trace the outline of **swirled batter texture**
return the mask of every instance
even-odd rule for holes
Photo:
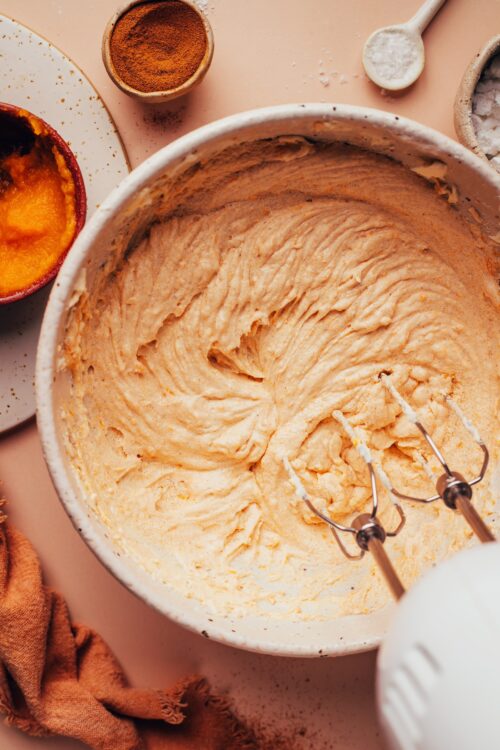
[[[154,576],[217,612],[266,614],[275,617],[316,618],[377,608],[389,599],[368,557],[361,563],[346,562],[327,528],[296,497],[281,461],[285,454],[320,507],[343,523],[370,506],[369,478],[365,465],[332,413],[339,408],[359,430],[395,485],[403,490],[432,494],[433,487],[418,461],[426,446],[378,378],[382,371],[392,372],[392,381],[417,410],[453,465],[470,475],[479,469],[482,455],[444,403],[443,394],[453,394],[493,448],[498,382],[498,299],[493,277],[493,248],[426,181],[392,161],[350,147],[313,144],[295,137],[233,147],[182,177],[174,211],[168,212],[73,311],[65,357],[74,381],[67,416],[70,450],[93,507],[118,546]],[[463,520],[438,507],[408,508],[408,527],[388,547],[405,583],[466,538]],[[396,522],[395,513],[383,489],[381,517],[390,529]]]

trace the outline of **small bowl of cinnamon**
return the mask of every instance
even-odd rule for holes
[[[201,82],[209,68],[213,55],[213,33],[209,22],[204,13],[190,0],[134,0],[116,12],[105,28],[102,45],[102,54],[105,67],[113,82],[125,93],[142,102],[149,103],[165,102],[186,94]]]

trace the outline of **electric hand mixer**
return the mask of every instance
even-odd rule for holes
[[[344,555],[351,560],[359,560],[367,551],[371,552],[395,599],[401,600],[378,657],[377,672],[377,699],[379,716],[390,750],[499,750],[500,739],[500,545],[490,544],[462,551],[429,572],[407,594],[384,548],[386,538],[399,534],[405,524],[405,515],[399,499],[428,504],[441,499],[450,510],[460,512],[481,542],[494,542],[495,538],[472,504],[472,487],[483,479],[489,462],[489,453],[477,430],[453,400],[445,399],[483,452],[483,462],[478,476],[470,481],[449,467],[442,453],[410,405],[398,392],[387,375],[382,374],[381,379],[406,416],[419,430],[444,470],[436,484],[436,494],[427,498],[413,497],[396,490],[382,468],[375,464],[370,450],[341,412],[335,411],[333,415],[342,426],[368,467],[372,494],[371,512],[358,515],[349,526],[337,522],[315,507],[288,458],[283,457],[283,463],[297,494],[317,516],[327,524]],[[397,527],[388,532],[377,517],[378,505],[377,476],[391,494],[398,517]],[[352,535],[357,545],[357,553],[350,552],[341,540],[340,534]],[[425,459],[420,460],[429,477],[432,473]]]

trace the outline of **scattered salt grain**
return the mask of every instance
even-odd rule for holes
[[[500,55],[496,55],[484,71],[475,89],[472,101],[472,122],[479,145],[481,149],[496,169],[500,172]]]
[[[200,10],[206,14],[208,10],[208,0],[195,0],[196,5],[199,9]]]

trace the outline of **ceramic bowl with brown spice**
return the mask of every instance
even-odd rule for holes
[[[488,162],[490,161],[479,144],[473,122],[473,98],[478,83],[483,73],[494,57],[500,53],[500,33],[488,41],[477,54],[466,69],[457,93],[454,105],[454,122],[456,134],[460,142],[480,157]]]
[[[203,80],[211,64],[214,48],[213,31],[206,16],[191,0],[152,0],[146,3],[142,0],[133,0],[118,10],[109,21],[104,31],[102,42],[102,57],[107,72],[115,85],[128,95],[142,103],[155,104],[167,102],[188,93]],[[157,14],[154,23],[157,29],[152,29],[152,19],[133,19],[130,13],[139,14]],[[125,56],[120,60],[116,50],[119,41]],[[123,35],[123,20],[129,25],[129,35]],[[162,78],[170,83],[161,85]],[[191,65],[185,63],[191,56]],[[184,39],[176,39],[176,33]],[[193,32],[190,38],[189,29]]]

